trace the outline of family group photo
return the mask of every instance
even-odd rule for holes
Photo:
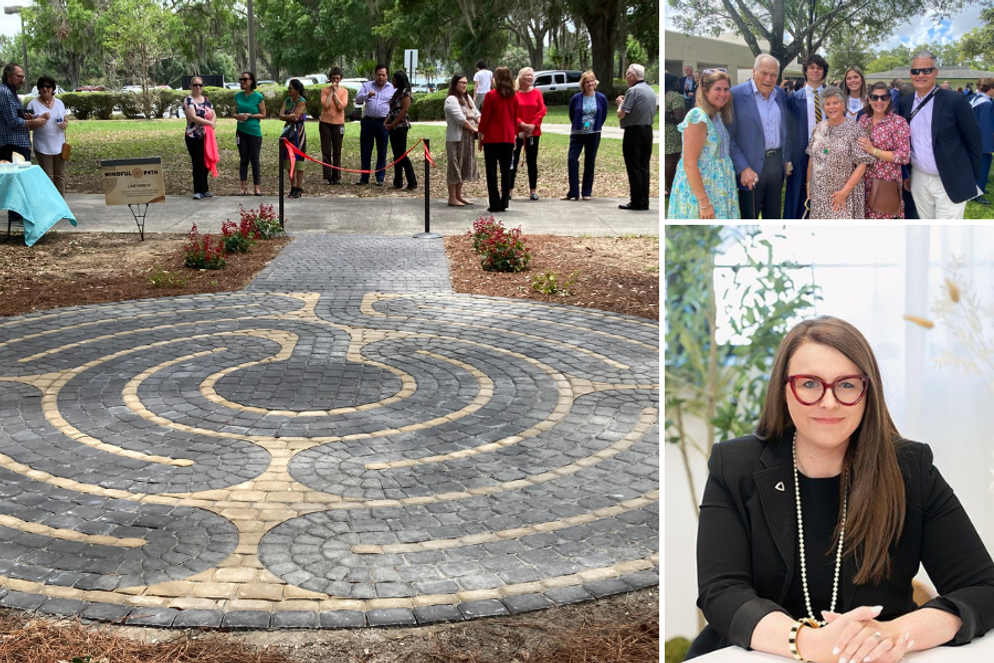
[[[994,39],[994,9],[971,5],[972,21],[943,18],[942,9],[919,3],[898,10],[878,2],[845,2],[788,17],[782,4],[756,1],[733,22],[717,2],[676,2],[666,13],[664,91],[665,217],[675,219],[991,219],[994,213],[988,193],[994,147],[994,60],[990,55]],[[919,30],[901,22],[915,17],[939,29]]]

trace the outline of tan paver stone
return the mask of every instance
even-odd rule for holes
[[[323,593],[305,589],[294,585],[285,585],[283,596],[285,600],[298,599],[309,599],[322,600],[328,598],[328,595]]]
[[[133,596],[128,599],[127,603],[131,605],[143,607],[167,607],[168,605],[173,599],[168,597],[150,596],[140,595],[142,596]]]
[[[274,604],[272,602],[263,600],[233,599],[226,603],[226,610],[234,611],[235,610],[249,610],[256,611],[271,612]]]
[[[362,611],[366,609],[363,601],[347,599],[328,599],[320,602],[320,611],[335,610],[347,610]]]
[[[267,492],[256,490],[247,490],[243,491],[233,491],[228,499],[231,501],[240,502],[261,502],[266,500],[267,496]]]
[[[280,601],[282,598],[284,586],[273,584],[239,584],[237,589],[236,596],[241,599],[252,599],[272,601]]]
[[[188,581],[172,581],[149,586],[145,594],[156,596],[181,597],[188,596],[194,587],[195,583]]]
[[[194,597],[216,598],[221,599],[234,597],[238,589],[239,585],[232,583],[205,582],[194,585],[193,592]]]
[[[492,589],[486,589],[482,590],[476,590],[459,592],[455,595],[460,602],[465,602],[495,598],[497,595],[496,591]]]
[[[251,583],[255,581],[258,576],[258,571],[250,568],[235,568],[219,568],[214,575],[214,581],[220,583]]]
[[[372,599],[367,601],[367,609],[412,608],[414,608],[414,603],[412,598],[382,598],[380,599]]]
[[[274,612],[293,611],[310,611],[317,612],[320,608],[320,601],[311,601],[295,600],[293,601],[284,601],[272,604],[272,609]]]
[[[101,603],[119,604],[125,604],[131,597],[115,592],[95,591],[86,591],[80,598],[82,600]]]
[[[435,595],[422,595],[413,598],[413,605],[416,607],[435,605],[452,605],[456,604],[460,601],[455,595],[447,594],[437,594]]]
[[[254,520],[258,518],[259,513],[256,509],[234,508],[225,508],[220,511],[219,515],[220,515],[231,520]]]
[[[202,609],[211,610],[218,609],[221,604],[220,601],[204,598],[196,598],[184,597],[174,599],[169,602],[167,607],[183,610]]]
[[[45,588],[44,594],[54,598],[81,599],[85,591],[70,587],[47,585]]]

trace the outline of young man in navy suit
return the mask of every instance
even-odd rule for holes
[[[758,219],[761,212],[763,219],[780,219],[783,187],[789,150],[788,133],[788,117],[785,91],[776,85],[780,63],[769,54],[760,54],[755,60],[752,79],[731,89],[736,119],[728,128],[731,140],[730,150],[737,178],[741,219]]]
[[[788,174],[784,213],[784,219],[802,219],[805,213],[805,204],[808,198],[806,183],[808,156],[806,152],[814,126],[823,119],[822,95],[825,89],[824,82],[828,74],[829,66],[826,60],[818,54],[807,57],[803,64],[803,68],[806,84],[802,89],[790,95],[787,103],[793,130],[791,136],[791,148],[792,154],[788,155],[792,169],[788,167]]]
[[[911,178],[905,181],[905,188],[909,187],[921,219],[963,219],[967,201],[976,197],[981,193],[976,184],[981,172],[982,150],[982,139],[979,125],[966,97],[954,90],[945,90],[936,86],[939,71],[935,55],[925,50],[914,57],[911,67],[911,80],[916,92],[901,98],[899,113],[908,120],[911,130]]]
[[[990,172],[994,153],[994,104],[990,98],[994,93],[994,78],[982,78],[977,83],[977,92],[968,98],[981,130],[982,144],[982,158],[980,175],[977,181],[978,186],[986,195],[986,187]],[[991,202],[985,197],[981,196],[974,201],[988,206]]]

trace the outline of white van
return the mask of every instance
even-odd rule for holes
[[[580,88],[579,83],[582,72],[575,70],[547,70],[543,71],[535,71],[534,78],[533,87],[538,89],[544,93],[549,91],[564,90],[574,90],[579,91]]]

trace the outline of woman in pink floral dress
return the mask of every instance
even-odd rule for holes
[[[887,84],[883,82],[872,84],[869,94],[869,105],[872,115],[868,113],[859,117],[859,123],[866,131],[869,137],[859,139],[859,147],[878,160],[867,169],[864,177],[865,185],[865,219],[875,219],[904,218],[904,208],[902,199],[899,216],[892,217],[875,212],[870,207],[871,182],[875,178],[902,183],[902,171],[901,166],[910,162],[910,130],[908,122],[893,109]]]

